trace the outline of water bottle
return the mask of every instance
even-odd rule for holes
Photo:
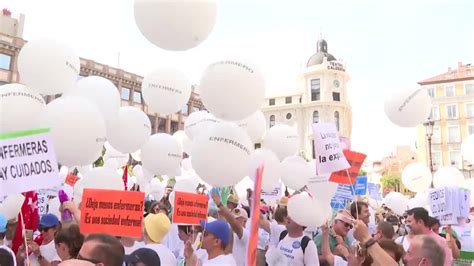
[[[69,210],[65,209],[64,209],[61,214],[61,220],[65,222],[68,222],[72,220],[72,214]],[[69,199],[68,195],[63,191],[65,190],[59,190],[58,195],[59,200],[61,204],[69,200]]]

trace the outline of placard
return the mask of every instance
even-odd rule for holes
[[[72,174],[68,174],[66,178],[64,183],[70,185],[72,187],[74,187],[75,183],[80,179],[79,177]]]
[[[0,197],[30,191],[57,186],[61,184],[61,182],[58,171],[58,166],[49,129],[38,129],[34,130],[24,131],[4,134],[0,134]]]
[[[350,168],[347,170],[339,171],[332,173],[329,179],[330,181],[341,184],[354,184],[359,173],[361,167],[366,157],[365,154],[352,151],[348,150],[344,150],[343,153],[345,157],[350,165]],[[349,177],[347,173],[348,173],[349,171]]]
[[[382,199],[379,188],[376,183],[368,183],[367,185],[368,187],[369,197],[375,200],[381,201]]]
[[[113,190],[91,189],[84,189],[81,207],[81,214],[80,229],[83,234],[100,233],[104,233],[116,236],[124,236],[141,239],[142,235],[142,226],[144,207],[144,202],[145,194],[142,192]]]
[[[266,190],[262,189],[261,192],[261,199],[263,199],[267,204],[272,205],[276,204],[281,197],[282,197],[283,193],[282,187],[280,183],[278,183],[278,185],[272,190]]]
[[[450,194],[448,188],[446,187],[442,187],[444,188],[439,188],[430,190],[429,193],[430,208],[432,213],[432,216],[434,216],[438,217],[445,214],[451,213],[449,206],[448,206],[451,200]]]
[[[316,174],[319,175],[327,174],[344,169],[348,169],[350,166],[343,154],[337,129],[333,123],[313,123],[314,144],[316,167]]]
[[[354,186],[355,194],[356,195],[366,195],[367,193],[367,176],[357,176],[356,181]]]
[[[173,211],[172,222],[178,224],[200,224],[200,221],[207,221],[208,205],[208,197],[205,195],[193,193],[175,191],[175,195],[174,206]]]

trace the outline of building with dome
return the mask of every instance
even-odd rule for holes
[[[300,152],[304,152],[306,159],[315,158],[313,146],[314,141],[313,137],[312,124],[321,122],[328,123],[334,123],[339,132],[340,137],[350,140],[352,129],[352,110],[347,93],[347,84],[350,78],[345,69],[345,65],[334,56],[328,52],[328,44],[324,39],[320,39],[317,43],[317,52],[309,58],[305,69],[298,76],[296,82],[296,89],[291,92],[269,95],[266,99],[262,110],[267,121],[268,129],[276,124],[287,124],[297,128],[298,134],[300,138]]]

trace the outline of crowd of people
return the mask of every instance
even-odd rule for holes
[[[49,213],[40,217],[37,230],[33,232],[23,231],[25,242],[16,250],[12,250],[12,238],[16,226],[22,226],[15,220],[7,221],[4,215],[0,213],[0,266],[33,265],[47,266],[52,265],[102,265],[107,266],[134,265],[139,266],[184,265],[188,266],[205,265],[247,265],[247,249],[250,237],[250,219],[253,215],[250,211],[250,196],[246,205],[232,193],[224,202],[219,193],[214,191],[209,195],[214,204],[210,207],[207,221],[203,221],[198,225],[173,224],[171,220],[172,208],[166,196],[160,201],[146,202],[147,210],[144,214],[142,235],[140,239],[100,234],[82,235],[79,227],[81,214],[80,208],[71,201],[64,202],[60,207],[61,211],[70,210],[74,218],[71,223],[62,221],[53,214]],[[256,265],[339,265],[452,265],[454,259],[460,256],[460,241],[450,226],[440,227],[440,222],[429,215],[425,208],[414,208],[407,211],[404,216],[398,216],[383,206],[374,213],[367,202],[360,200],[352,202],[347,208],[335,211],[333,218],[317,228],[311,228],[300,225],[289,216],[287,211],[288,197],[282,197],[276,204],[271,205],[261,202],[258,234],[257,257]],[[376,224],[374,228],[369,225],[371,213],[375,215]]]

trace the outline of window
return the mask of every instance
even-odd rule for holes
[[[275,99],[273,98],[271,99],[269,99],[269,104],[270,106],[275,105]]]
[[[469,119],[470,118],[474,117],[474,103],[467,103],[466,106],[466,115]]]
[[[336,101],[340,101],[340,93],[338,92],[333,92],[333,100]]]
[[[292,102],[292,97],[286,97],[285,100],[286,105],[287,104],[291,104]]]
[[[465,91],[466,95],[474,95],[474,84],[465,84]]]
[[[140,103],[142,103],[141,92],[137,91],[134,91],[133,97],[133,101],[136,103],[142,104]]]
[[[460,151],[450,151],[449,154],[449,161],[450,165],[455,167],[458,168],[462,168],[461,160],[461,156]]]
[[[171,121],[171,130],[170,134],[174,134],[175,132],[179,130],[179,123],[176,121]]]
[[[122,87],[121,92],[121,99],[124,100],[129,101],[130,99],[130,89],[125,87]]]
[[[339,112],[337,111],[336,110],[334,114],[335,124],[338,131],[339,131],[340,127],[339,122]]]
[[[470,124],[468,126],[468,135],[474,134],[474,125]]]
[[[274,126],[275,124],[275,115],[271,115],[269,119],[269,126],[270,128]]]
[[[432,143],[435,144],[440,144],[441,142],[441,134],[440,127],[436,126],[437,127],[433,127]]]
[[[449,126],[448,129],[448,143],[456,143],[460,142],[460,131],[458,126]]]
[[[432,152],[432,156],[433,166],[441,166],[442,164],[442,159],[441,152]]]
[[[319,101],[320,99],[320,79],[312,79],[311,82],[311,101]]]
[[[10,70],[11,68],[11,56],[6,54],[0,53],[0,69]]]
[[[287,113],[286,115],[286,119],[289,120],[292,118],[292,114],[291,113]]]
[[[314,111],[313,114],[313,123],[319,123],[319,113],[318,111]]]
[[[454,96],[454,86],[450,85],[451,86],[445,86],[445,96],[450,97]]]
[[[187,103],[181,110],[181,113],[184,115],[188,115],[188,113],[189,107]]]
[[[446,105],[446,111],[448,120],[449,119],[456,119],[458,118],[457,109],[457,105]]]
[[[433,121],[435,120],[439,120],[439,107],[437,106],[432,106],[431,111],[431,113],[429,119]]]
[[[149,115],[148,114],[149,121],[150,119],[151,129],[152,133],[156,132],[155,131],[155,116]]]
[[[428,93],[432,99],[433,98],[435,97],[435,91],[433,87],[429,87],[431,88],[427,88]]]
[[[160,132],[161,133],[166,131],[166,119],[164,118],[159,118],[158,121],[159,119],[158,124],[158,132]]]

